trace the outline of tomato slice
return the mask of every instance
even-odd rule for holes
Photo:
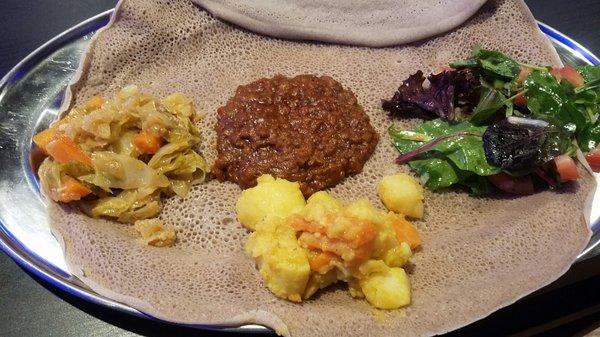
[[[555,166],[561,182],[566,182],[576,180],[579,178],[577,167],[575,161],[570,156],[562,154],[554,158]]]
[[[576,69],[570,66],[564,66],[560,71],[562,78],[568,81],[575,87],[579,87],[584,85],[584,79],[582,75],[578,73]]]
[[[562,68],[551,68],[550,72],[556,79],[559,83],[564,79],[571,83],[575,87],[579,87],[584,85],[584,79],[582,75],[578,73],[576,69],[570,66],[566,66]]]
[[[597,147],[585,155],[585,157],[587,161],[591,167],[594,172],[600,172],[600,147]]]
[[[520,93],[519,95],[514,98],[513,103],[518,106],[523,107],[527,107],[527,100],[524,93]]]
[[[513,194],[526,195],[534,193],[534,188],[532,179],[529,175],[518,177],[514,177],[509,175],[505,173],[499,173],[499,174],[488,176],[489,181],[500,190]]]
[[[550,71],[550,73],[554,76],[557,81],[557,82],[561,82],[562,78],[561,68],[552,68]]]

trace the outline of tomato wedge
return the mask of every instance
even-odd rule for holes
[[[561,68],[552,68],[550,71],[551,75],[553,75],[557,81],[557,82],[561,82],[562,78]]]
[[[495,186],[499,189],[505,192],[513,194],[526,195],[534,193],[534,188],[532,179],[529,175],[518,177],[514,177],[509,175],[505,173],[501,173],[489,176],[488,177],[489,181]]]
[[[575,87],[579,87],[584,85],[584,79],[582,75],[574,68],[570,66],[566,66],[562,68],[551,68],[550,72],[556,79],[559,83],[564,79],[571,83]]]
[[[576,164],[574,160],[570,156],[566,155],[560,155],[554,158],[555,166],[561,182],[566,182],[570,181],[577,180],[579,177]]]
[[[513,100],[513,103],[518,106],[523,107],[527,107],[527,100],[525,96],[524,92],[522,92],[516,96],[515,97]]]
[[[570,66],[564,66],[560,71],[562,78],[568,81],[575,87],[579,87],[584,85],[584,79],[582,75],[578,73],[576,69]]]
[[[585,157],[590,166],[594,172],[600,172],[600,147],[597,147],[585,155]]]

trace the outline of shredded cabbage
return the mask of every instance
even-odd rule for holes
[[[204,181],[208,167],[204,158],[193,149],[201,140],[200,133],[194,124],[197,117],[192,101],[179,92],[159,100],[148,94],[139,92],[138,87],[130,85],[117,92],[112,100],[105,100],[98,96],[94,97],[82,106],[73,108],[66,117],[52,125],[51,129],[72,139],[79,148],[91,158],[91,167],[75,160],[61,165],[50,157],[44,160],[38,172],[43,190],[55,201],[60,201],[57,192],[63,187],[65,178],[72,183],[74,178],[80,185],[74,186],[87,193],[80,202],[81,208],[91,216],[112,218],[122,222],[133,223],[138,220],[155,217],[161,210],[161,194],[185,197],[193,184]],[[151,135],[161,146],[155,154],[136,147],[136,135]]]
[[[169,182],[167,177],[153,169],[143,162],[137,159],[125,155],[104,151],[100,151],[92,154],[92,161],[95,174],[80,177],[80,179],[97,186],[109,192],[114,188],[127,190],[145,187],[150,187],[157,188],[169,186]]]

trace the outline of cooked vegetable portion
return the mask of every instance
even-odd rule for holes
[[[380,198],[388,210],[406,215],[406,216],[419,219],[423,217],[424,207],[423,198],[423,187],[412,177],[402,172],[397,174],[383,177],[377,187],[377,192]]]
[[[236,205],[236,209],[239,221],[245,226],[252,230],[256,230],[257,224],[273,216],[286,217],[303,209],[306,203],[302,194],[299,190],[299,183],[295,182],[291,182],[284,179],[275,178],[270,175],[262,175],[257,180],[258,185],[256,187],[244,190],[239,197]]]
[[[175,238],[173,229],[166,229],[158,220],[138,221],[156,217],[161,208],[161,195],[172,195],[185,196],[193,184],[203,182],[207,166],[202,156],[193,149],[200,141],[200,133],[194,125],[195,113],[192,102],[181,94],[174,94],[160,100],[148,94],[142,93],[134,86],[127,86],[119,91],[112,100],[105,100],[99,96],[95,96],[81,106],[71,110],[66,117],[53,123],[51,127],[34,136],[33,141],[47,157],[40,166],[38,172],[43,191],[54,201],[65,203],[77,201],[78,206],[92,217],[104,217],[127,223],[134,223],[149,245],[164,246],[172,244]]]
[[[174,229],[163,224],[162,221],[156,218],[151,219],[137,220],[134,225],[134,227],[141,235],[141,239],[145,244],[153,246],[158,247],[172,246],[176,239],[176,237]]]
[[[365,297],[375,308],[394,309],[410,304],[410,280],[401,267],[407,263],[413,251],[421,245],[421,239],[415,227],[400,214],[378,210],[366,199],[361,199],[345,205],[323,191],[315,193],[305,203],[298,184],[264,175],[258,179],[258,185],[243,192],[238,201],[238,217],[243,225],[254,230],[246,244],[246,252],[256,260],[261,275],[269,289],[277,296],[297,303],[309,298],[319,290],[339,281],[347,282],[351,296],[360,298]],[[391,178],[392,187],[407,184],[405,195],[393,200],[394,205],[409,210],[423,200],[413,183],[400,175]],[[399,205],[405,200],[409,205]],[[388,180],[383,186],[391,186]]]
[[[521,63],[497,51],[483,49],[477,46],[471,58],[450,63],[450,67],[443,67],[441,73],[428,75],[429,85],[425,87],[423,73],[419,71],[405,80],[391,99],[383,102],[383,108],[398,117],[413,117],[416,109],[422,117],[440,117],[422,124],[411,130],[398,130],[392,126],[389,131],[394,145],[401,154],[396,161],[401,164],[407,163],[419,174],[427,188],[438,189],[454,185],[464,186],[477,195],[488,193],[491,186],[513,193],[533,193],[535,189],[546,186],[555,187],[578,178],[574,157],[578,149],[588,152],[597,147],[600,140],[600,66],[590,66],[575,68],[568,66],[560,68],[542,67]],[[587,155],[593,168],[598,168],[593,155]]]

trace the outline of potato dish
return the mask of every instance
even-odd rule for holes
[[[253,231],[246,244],[246,252],[256,260],[261,275],[267,286],[276,296],[295,302],[300,302],[313,296],[318,290],[340,281],[347,282],[351,296],[366,299],[374,307],[382,309],[394,309],[410,304],[411,298],[410,281],[403,267],[421,244],[421,239],[414,225],[401,214],[378,210],[365,197],[345,205],[324,191],[315,193],[305,201],[297,183],[275,178],[269,175],[263,175],[258,180],[258,185],[242,192],[236,207],[240,222]],[[415,195],[414,200],[402,199],[406,203],[422,203],[421,189],[406,191],[401,195]],[[415,189],[415,184],[401,184],[400,188]],[[383,186],[398,179],[383,180]],[[415,206],[407,205],[407,209],[415,209]]]

